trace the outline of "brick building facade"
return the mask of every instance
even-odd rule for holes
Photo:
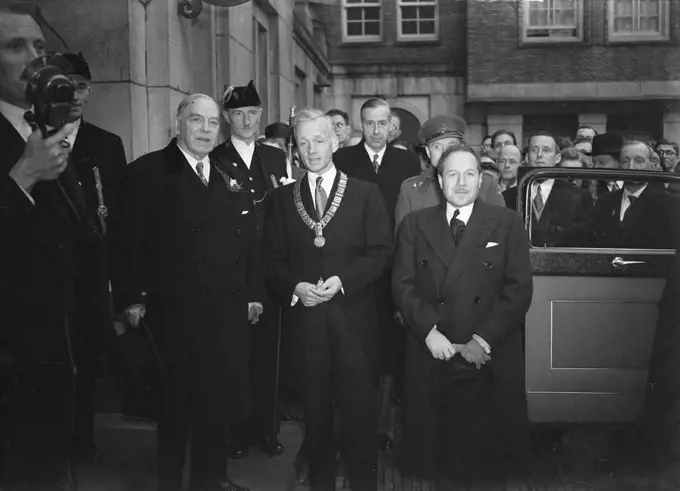
[[[613,131],[645,139],[680,138],[680,2],[670,0],[324,0],[324,20],[330,45],[329,55],[333,76],[332,87],[326,90],[325,108],[338,107],[350,111],[357,127],[359,106],[366,97],[377,94],[383,95],[398,108],[410,111],[419,122],[437,114],[452,113],[466,116],[469,124],[467,139],[476,146],[486,134],[505,127],[525,140],[529,134],[542,127],[560,135],[573,136],[579,124],[588,124],[601,131]],[[402,33],[414,17],[423,25],[422,5],[432,6],[436,13],[434,35],[420,35],[410,39]]]

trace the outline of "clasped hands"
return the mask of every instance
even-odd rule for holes
[[[342,289],[342,282],[338,276],[333,276],[323,281],[320,279],[316,285],[306,282],[301,282],[296,285],[294,293],[306,307],[315,306],[330,300]]]
[[[473,339],[466,344],[452,344],[447,337],[435,328],[433,328],[428,335],[425,342],[434,359],[449,360],[459,352],[468,363],[475,364],[478,370],[482,365],[491,360],[491,358],[477,341]]]

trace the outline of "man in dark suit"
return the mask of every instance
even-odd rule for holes
[[[44,53],[44,40],[40,27],[26,7],[4,2],[0,7],[0,173],[0,324],[0,376],[3,420],[2,441],[8,448],[14,464],[3,472],[2,484],[9,489],[63,489],[70,484],[68,468],[72,435],[75,364],[72,337],[75,329],[106,300],[107,284],[99,274],[101,266],[96,262],[103,245],[101,235],[87,215],[85,201],[69,157],[71,146],[66,138],[74,129],[74,124],[67,124],[54,135],[44,139],[40,131],[34,131],[24,115],[33,108],[26,99],[26,83],[20,76],[30,62]]]
[[[381,192],[389,215],[390,227],[394,231],[394,219],[397,202],[402,183],[408,178],[419,175],[421,171],[418,158],[414,152],[406,152],[388,144],[393,117],[389,104],[382,99],[375,98],[365,101],[360,110],[363,135],[363,142],[351,147],[340,149],[334,157],[337,167],[349,176],[377,184]],[[395,319],[396,309],[390,291],[390,274],[389,269],[377,285],[377,290],[380,321],[379,326],[381,339],[386,343],[381,350],[381,361],[379,369],[381,374],[380,385],[377,392],[380,410],[379,433],[380,446],[384,450],[391,448],[393,444],[389,434],[391,427],[390,416],[392,403],[395,396],[395,375],[398,379],[403,363],[403,330]]]
[[[603,133],[605,134],[595,135],[592,141],[592,147],[591,152],[587,153],[592,159],[594,168],[603,169],[616,169],[620,168],[620,158],[624,140],[622,135],[611,133]],[[613,181],[598,181],[596,188],[597,196],[599,197],[605,194],[621,190],[624,184],[622,180],[615,180]]]
[[[127,163],[122,140],[116,135],[85,121],[84,116],[90,97],[92,76],[88,64],[81,53],[63,55],[71,63],[66,72],[75,84],[76,90],[69,120],[77,126],[66,138],[73,148],[71,156],[85,200],[92,223],[96,224],[100,232],[107,240],[107,246],[100,261],[105,268],[101,273],[106,279],[110,278],[110,264],[108,252],[111,248],[108,232],[108,223],[117,212],[121,179]],[[94,420],[93,393],[97,360],[107,335],[111,335],[112,323],[111,311],[104,305],[92,313],[94,317],[81,325],[75,334],[76,360],[78,366],[77,383],[76,446],[86,456],[98,456],[94,443]]]
[[[254,204],[254,212],[250,219],[256,231],[257,242],[256,247],[261,249],[261,240],[268,196],[275,188],[281,186],[287,178],[285,154],[274,148],[256,143],[263,108],[252,80],[246,87],[225,87],[223,98],[223,115],[231,127],[231,136],[227,141],[215,148],[211,156],[223,172],[236,181],[249,193]],[[280,307],[266,296],[263,300],[264,312],[256,329],[250,331],[253,413],[251,421],[236,422],[230,452],[232,458],[245,458],[251,444],[256,444],[270,456],[281,454],[285,450],[279,441],[277,372],[279,365]]]
[[[537,247],[583,247],[589,245],[591,237],[592,199],[588,190],[576,187],[566,180],[543,179],[532,182],[530,197],[532,218],[531,223],[531,244]],[[531,137],[529,143],[529,167],[537,168],[546,167],[555,167],[560,161],[560,154],[556,141],[553,136],[545,132],[539,132]],[[514,209],[516,205],[518,187],[512,187],[502,193],[509,208]]]
[[[191,441],[191,471],[192,489],[243,491],[242,487],[231,482],[225,477],[230,422],[244,420],[248,415],[248,320],[255,321],[261,311],[257,243],[248,216],[253,211],[250,196],[216,166],[208,156],[216,144],[220,123],[219,105],[207,95],[193,94],[179,104],[176,127],[178,136],[164,149],[145,155],[127,167],[122,190],[125,197],[116,222],[117,268],[113,290],[131,325],[139,326],[141,317],[145,319],[151,339],[155,341],[163,368],[161,413],[158,428],[159,472],[160,489],[172,491],[181,489],[187,442]]]
[[[599,247],[616,248],[671,249],[675,248],[680,232],[680,198],[674,193],[668,191],[663,184],[626,180],[621,190],[610,192],[599,197],[595,205],[593,224],[596,243]],[[629,141],[623,147],[621,153],[622,168],[626,170],[653,170],[651,159],[651,148],[643,142]]]
[[[391,227],[379,189],[373,184],[349,177],[334,167],[333,154],[338,145],[331,121],[322,111],[307,109],[296,115],[295,134],[304,163],[308,170],[307,177],[272,193],[265,228],[264,254],[268,285],[281,303],[291,309],[291,328],[297,331],[294,336],[300,346],[305,404],[306,444],[313,491],[333,491],[335,487],[334,404],[337,408],[342,429],[342,449],[352,489],[370,491],[377,489],[377,451],[375,435],[374,390],[376,374],[376,355],[382,341],[378,335],[375,284],[390,264],[392,249]]]
[[[457,144],[444,152],[438,168],[439,180],[446,200],[443,205],[416,211],[405,218],[399,230],[392,279],[393,294],[410,332],[407,338],[404,402],[404,472],[442,480],[481,479],[497,473],[522,472],[529,461],[530,445],[525,391],[521,326],[532,299],[532,279],[527,238],[521,217],[507,209],[487,204],[477,198],[481,179],[481,168],[473,150]]]

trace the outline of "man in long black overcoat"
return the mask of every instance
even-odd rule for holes
[[[333,152],[338,146],[331,119],[321,111],[308,109],[297,114],[295,127],[296,138],[308,174],[301,180],[279,189],[272,194],[266,218],[263,254],[265,259],[267,284],[280,302],[290,308],[292,338],[298,343],[303,376],[301,383],[305,399],[306,445],[313,491],[331,491],[335,489],[334,404],[337,408],[342,432],[342,449],[352,489],[359,491],[377,490],[377,448],[375,435],[374,390],[376,375],[376,355],[382,344],[377,331],[378,316],[375,285],[390,263],[392,251],[391,224],[377,185],[348,177],[333,166]]]
[[[529,244],[521,217],[509,209],[489,205],[477,199],[481,170],[474,152],[466,147],[453,146],[443,154],[439,168],[440,182],[446,200],[442,206],[427,208],[408,215],[403,221],[398,236],[392,282],[396,302],[408,328],[404,398],[403,462],[407,473],[445,480],[487,478],[495,472],[522,472],[529,462],[530,448],[524,375],[521,326],[532,299],[532,278],[529,259]]]
[[[241,487],[229,481],[226,474],[229,423],[248,417],[248,322],[251,302],[260,294],[257,285],[249,280],[258,277],[255,242],[248,218],[252,210],[252,201],[230,178],[218,170],[208,156],[214,147],[219,127],[219,106],[209,96],[198,94],[186,97],[178,109],[177,136],[166,148],[146,155],[129,165],[123,185],[124,200],[117,229],[118,255],[114,291],[132,326],[145,321],[164,366],[161,412],[158,429],[160,490],[181,490],[187,440],[191,440],[191,489],[242,491]]]

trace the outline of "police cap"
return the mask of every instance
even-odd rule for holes
[[[466,121],[459,117],[454,115],[442,115],[431,118],[422,125],[419,131],[419,138],[422,143],[426,145],[434,141],[444,138],[458,138],[462,139],[466,129]]]

